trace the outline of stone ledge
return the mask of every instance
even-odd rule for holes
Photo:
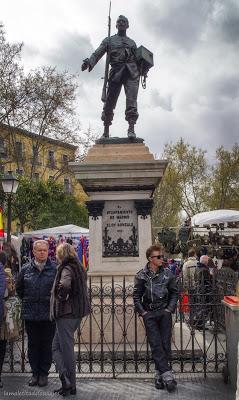
[[[144,141],[144,139],[137,137],[133,139],[129,139],[128,137],[110,137],[108,138],[101,138],[95,141],[97,142],[94,143],[99,144],[122,144],[139,143],[143,143]]]
[[[139,162],[150,161],[154,161],[153,155],[145,144],[141,142],[134,142],[128,141],[124,143],[117,142],[113,145],[112,142],[106,143],[98,143],[89,149],[88,153],[84,161],[84,163],[90,164],[94,163],[103,162],[126,162],[135,160]]]
[[[140,154],[134,154],[128,153],[130,154],[124,154],[122,157],[122,154],[115,154],[111,155],[111,154],[106,155],[102,155],[100,160],[100,158],[99,155],[94,155],[96,156],[90,155],[88,156],[86,161],[89,162],[93,163],[94,162],[96,163],[100,161],[103,162],[107,159],[107,162],[113,161],[120,161],[124,160],[125,161],[129,161],[133,160],[138,161],[139,159]],[[141,160],[144,161],[149,160],[153,160],[153,156],[150,154],[142,154],[141,156]]]

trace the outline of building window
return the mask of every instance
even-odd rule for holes
[[[16,174],[19,175],[23,175],[23,169],[16,169]]]
[[[23,156],[23,146],[22,142],[18,141],[17,143],[16,141],[16,156],[18,160],[22,160]]]
[[[54,167],[55,166],[55,162],[54,151],[50,150],[48,152],[48,164],[50,167]]]
[[[69,178],[64,178],[64,192],[67,193],[71,193],[71,183]]]
[[[5,146],[4,140],[1,138],[0,139],[0,159],[3,158],[5,158],[7,154],[7,152]]]
[[[13,171],[12,170],[8,170],[8,174],[11,175],[13,174]]]
[[[39,173],[34,173],[34,179],[35,181],[39,181]]]
[[[68,155],[64,154],[62,156],[62,162],[64,163],[68,163]]]

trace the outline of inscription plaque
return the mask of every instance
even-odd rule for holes
[[[137,212],[135,208],[133,200],[123,200],[121,201],[105,201],[105,205],[102,216],[103,238],[103,257],[115,257],[130,256],[135,257],[139,255],[138,246],[138,219]]]

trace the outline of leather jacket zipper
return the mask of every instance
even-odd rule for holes
[[[151,286],[151,299],[153,304],[153,288],[152,285],[153,287],[152,282],[152,278],[150,278]]]

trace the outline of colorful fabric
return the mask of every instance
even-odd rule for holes
[[[3,217],[3,210],[0,206],[0,237],[4,237],[4,232]]]
[[[68,243],[72,244],[75,249],[80,261],[84,265],[85,270],[89,270],[89,240],[86,236],[76,237],[64,237],[62,234],[57,237],[49,236],[51,237],[44,236],[43,239],[48,241],[49,245],[49,257],[52,262],[56,262],[56,249],[59,244],[64,243]],[[21,251],[22,261],[22,265],[30,261],[33,257],[32,249],[34,240],[37,240],[38,238],[32,238],[28,240],[24,239],[22,244]]]

